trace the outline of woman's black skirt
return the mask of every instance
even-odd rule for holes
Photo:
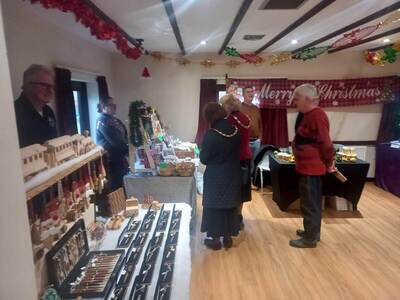
[[[201,232],[206,232],[208,237],[216,238],[226,236],[235,236],[239,234],[240,226],[240,222],[239,217],[237,212],[237,208],[225,209],[208,208],[204,207],[203,210],[201,229]]]
[[[245,160],[240,162],[241,168],[241,201],[243,202],[247,202],[251,201],[251,160]]]

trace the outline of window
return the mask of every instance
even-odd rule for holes
[[[87,91],[86,82],[72,81],[72,85],[74,101],[75,109],[75,113],[77,128],[79,134],[83,134],[83,130],[89,130],[90,132],[89,113]]]

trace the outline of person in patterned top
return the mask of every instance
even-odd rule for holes
[[[115,117],[116,109],[116,105],[112,97],[109,97],[99,102],[98,109],[100,115],[97,121],[96,130],[97,143],[101,145],[107,152],[109,173],[110,187],[113,190],[117,189],[123,186],[123,176],[127,174],[129,169],[128,166],[128,161],[127,157],[129,152],[127,131],[125,126],[122,121]]]

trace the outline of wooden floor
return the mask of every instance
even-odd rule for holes
[[[241,242],[234,248],[214,252],[206,249],[202,243],[204,236],[199,231],[201,219],[201,205],[199,200],[198,208],[197,229],[192,239],[191,300],[226,299],[342,299],[400,299],[400,199],[368,183],[365,188],[359,204],[359,213],[344,214],[325,212],[322,226],[321,241],[316,249],[297,249],[289,247],[288,240],[295,237],[295,230],[302,227],[302,220],[297,214],[280,212],[271,199],[271,193],[262,195],[258,192],[253,192],[253,201],[245,205],[244,214],[246,227]]]

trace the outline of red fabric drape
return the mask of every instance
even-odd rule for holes
[[[58,126],[60,135],[71,135],[77,133],[77,126],[73,93],[72,87],[71,76],[71,72],[67,69],[55,68],[55,93],[56,97],[57,119]]]
[[[262,145],[273,145],[277,147],[288,147],[289,145],[288,133],[287,122],[287,109],[262,108],[261,113],[263,129]]]
[[[200,94],[199,109],[198,128],[196,137],[195,142],[196,140],[197,145],[201,146],[203,139],[205,134],[209,128],[207,121],[203,117],[203,110],[206,104],[210,102],[216,102],[218,97],[217,93],[217,80],[213,79],[200,79]]]
[[[98,86],[99,98],[100,100],[107,99],[109,96],[108,87],[107,83],[106,78],[105,76],[98,76],[97,79]]]

